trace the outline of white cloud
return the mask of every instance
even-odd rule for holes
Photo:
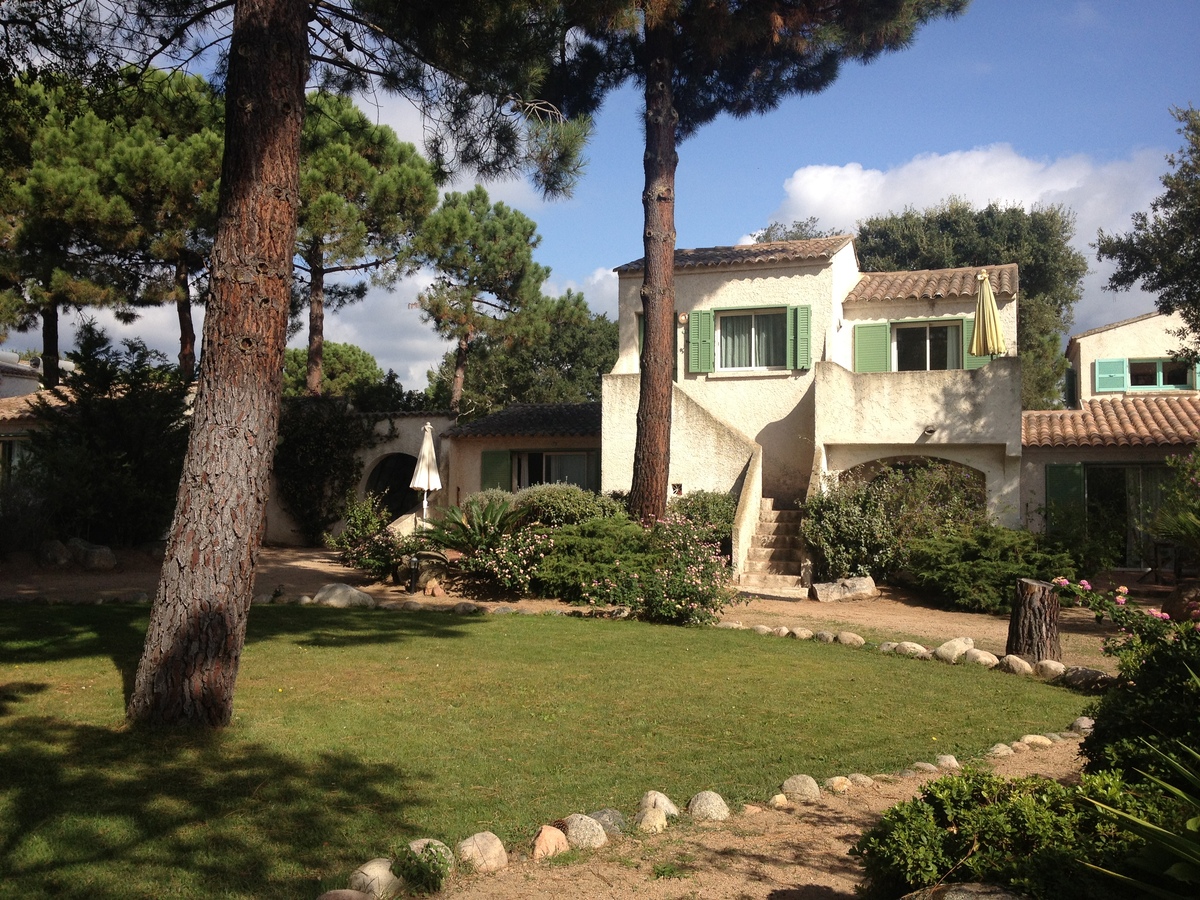
[[[610,320],[616,321],[618,302],[618,277],[611,267],[598,267],[581,283],[575,280],[556,281],[552,279],[544,285],[543,292],[549,296],[560,296],[569,289],[583,294],[589,308],[596,314],[606,314]]]
[[[1160,178],[1166,168],[1164,150],[1140,150],[1125,159],[1102,163],[1080,154],[1049,161],[1026,158],[1006,143],[964,151],[921,155],[890,170],[867,169],[856,163],[840,166],[809,166],[797,170],[783,183],[786,196],[770,220],[787,223],[816,215],[822,226],[853,230],[857,222],[870,216],[902,211],[906,207],[924,209],[956,195],[980,207],[992,201],[1017,203],[1027,209],[1037,205],[1061,204],[1076,212],[1076,233],[1072,245],[1087,257],[1090,269],[1076,313],[1075,330],[1082,330],[1152,310],[1154,297],[1138,291],[1116,295],[1102,290],[1112,265],[1097,262],[1091,246],[1099,229],[1117,233],[1128,230],[1132,213],[1145,209],[1161,191]]]

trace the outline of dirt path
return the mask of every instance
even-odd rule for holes
[[[568,897],[609,898],[729,898],[733,900],[851,900],[861,871],[846,851],[887,807],[914,796],[926,776],[886,780],[839,797],[826,794],[819,803],[784,812],[757,806],[735,811],[732,819],[719,825],[674,824],[666,833],[651,837],[627,836],[592,854],[574,855],[568,866],[525,859],[529,848],[514,848],[508,869],[500,874],[456,879],[446,895],[461,900],[532,900]],[[853,630],[872,640],[916,640],[932,646],[954,637],[971,636],[980,648],[1002,655],[1007,635],[1006,618],[941,611],[922,604],[919,597],[889,590],[876,600],[834,604],[757,598],[727,609],[724,619],[743,623]],[[121,554],[118,569],[103,573],[41,570],[27,555],[14,554],[0,561],[0,599],[69,603],[153,596],[160,564],[149,555],[131,551]],[[258,594],[311,595],[327,582],[350,582],[380,599],[409,598],[408,592],[390,584],[369,583],[360,573],[342,567],[329,551],[266,547],[261,555],[256,587]],[[1064,741],[1044,750],[1023,752],[995,764],[996,771],[1009,776],[1039,774],[1058,779],[1076,778],[1080,767],[1076,741]],[[1084,610],[1064,610],[1061,625],[1065,663],[1109,667],[1099,648],[1103,632]],[[553,601],[522,601],[505,605],[544,611],[562,607]],[[428,603],[450,605],[460,598],[450,597]]]

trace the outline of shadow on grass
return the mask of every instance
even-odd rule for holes
[[[149,614],[147,607],[107,605],[53,606],[31,604],[6,607],[0,623],[0,664],[40,663],[108,656],[121,676],[125,703],[129,700],[144,643]],[[250,611],[246,643],[290,640],[299,645],[323,648],[394,644],[416,639],[465,637],[469,628],[483,619],[434,613],[400,613],[391,611],[280,606],[255,607]],[[0,716],[6,713],[5,695],[0,695]]]
[[[303,761],[239,741],[234,734],[125,732],[46,719],[24,718],[6,721],[0,744],[0,881],[11,896],[112,898],[207,897],[313,897],[332,886],[344,886],[351,871],[371,856],[387,852],[390,840],[408,828],[407,812],[425,803],[412,786],[420,779],[391,765],[366,764],[348,754],[325,754],[315,761]]]

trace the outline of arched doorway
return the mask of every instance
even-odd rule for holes
[[[416,457],[402,453],[393,453],[381,458],[372,469],[365,486],[366,491],[380,496],[393,519],[398,518],[421,503],[420,493],[409,487],[417,462]]]

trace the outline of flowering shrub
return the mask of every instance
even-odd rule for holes
[[[337,552],[339,561],[344,565],[365,571],[381,581],[391,574],[403,555],[395,537],[387,527],[392,519],[381,497],[369,492],[360,500],[351,493],[346,500],[343,529],[338,535],[325,535],[326,544]]]
[[[647,529],[623,515],[590,520],[556,529],[520,529],[501,538],[494,546],[463,561],[464,566],[494,579],[498,586],[516,593],[535,593],[579,605],[629,607],[636,617],[649,621],[683,625],[709,624],[720,610],[733,599],[727,560],[707,538],[707,526],[670,516]]]
[[[499,536],[495,544],[463,559],[462,564],[466,570],[490,577],[501,589],[517,594],[529,594],[538,568],[548,553],[552,553],[555,543],[552,533],[545,529],[520,529],[514,532]]]
[[[1089,771],[1116,769],[1133,780],[1146,772],[1169,780],[1178,774],[1163,762],[1162,754],[1174,754],[1178,743],[1200,747],[1200,686],[1190,674],[1200,670],[1200,605],[1193,604],[1179,622],[1157,609],[1144,609],[1128,599],[1128,589],[1122,586],[1109,593],[1096,592],[1086,581],[1073,584],[1061,577],[1053,581],[1061,599],[1091,608],[1098,620],[1109,619],[1119,628],[1118,634],[1105,640],[1104,653],[1117,661],[1120,681],[1088,710],[1096,725],[1081,747]]]

